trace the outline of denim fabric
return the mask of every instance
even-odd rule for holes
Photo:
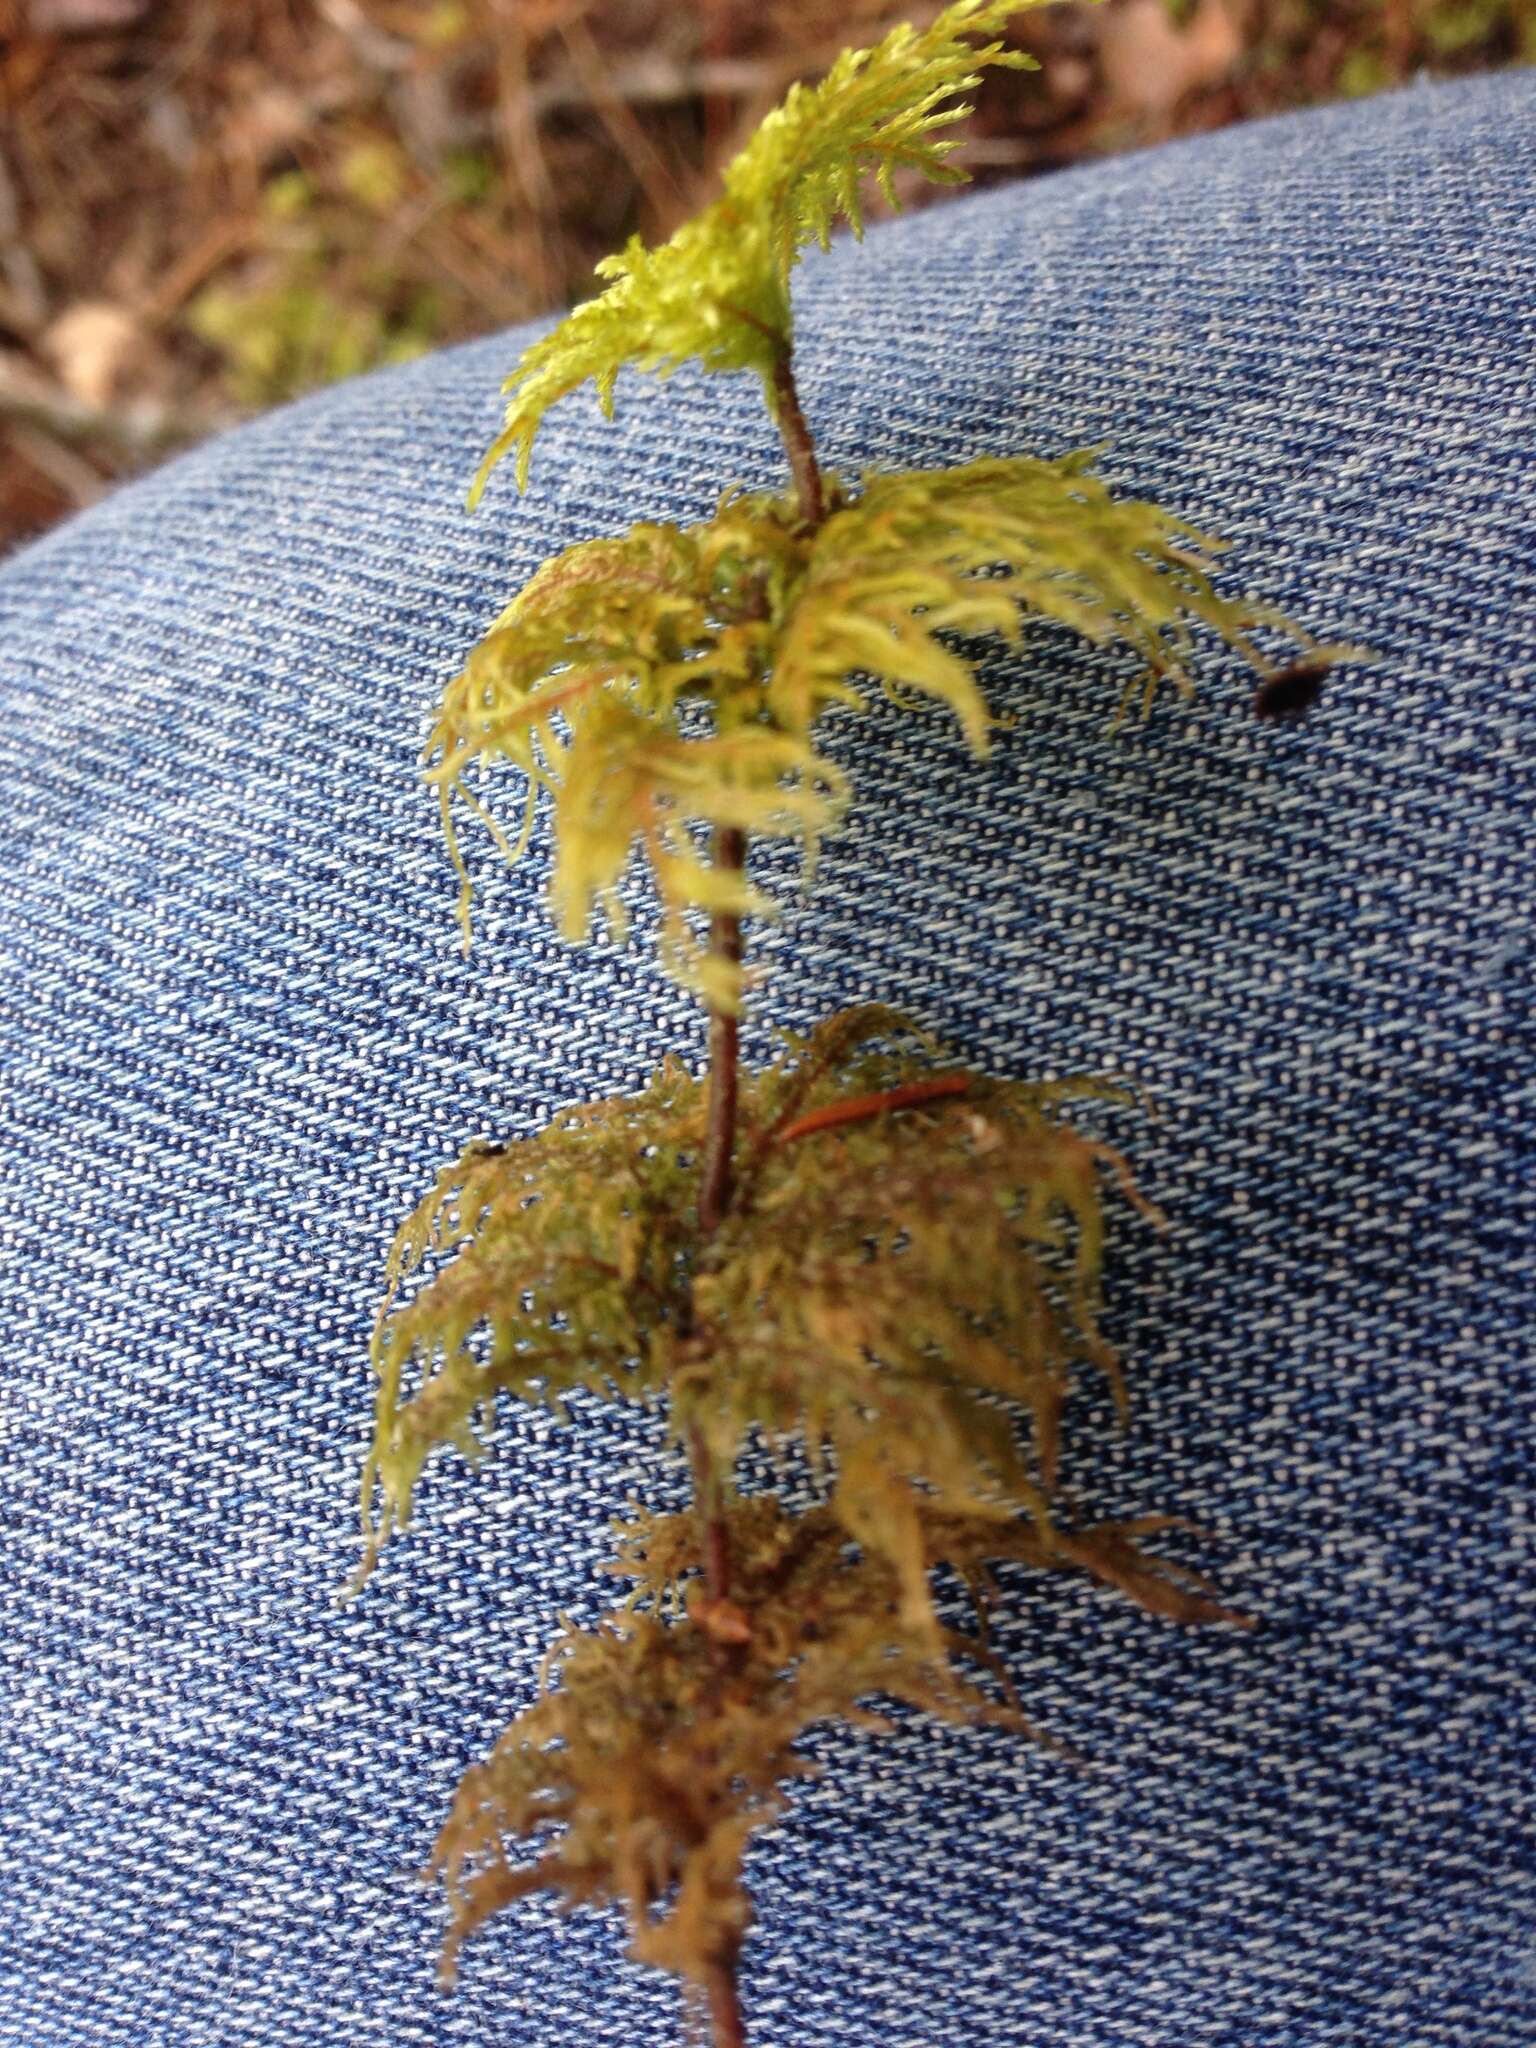
[[[1531,1787],[1532,929],[1536,77],[1524,74],[1269,123],[961,202],[817,259],[799,282],[804,395],[834,468],[1110,443],[1104,469],[1232,538],[1232,578],[1383,657],[1340,676],[1304,726],[1259,726],[1235,666],[1212,656],[1197,699],[1110,734],[1124,663],[1043,631],[989,680],[1017,722],[983,772],[944,723],[875,716],[837,731],[862,799],[816,886],[756,948],[772,968],[753,1042],[855,998],[893,999],[1002,1072],[1132,1071],[1157,1111],[1105,1113],[1173,1231],[1116,1218],[1111,1316],[1137,1395],[1127,1435],[1084,1398],[1068,1478],[1088,1512],[1178,1510],[1212,1531],[1200,1555],[1260,1630],[1178,1632],[1086,1585],[1007,1577],[997,1636],[1037,1719],[1078,1757],[911,1720],[882,1744],[828,1734],[789,1823],[757,1849],[745,1997],[754,2048],[1515,2048],[1536,2036]],[[611,1515],[679,1487],[649,1418],[591,1410],[574,1430],[517,1412],[479,1475],[444,1457],[428,1472],[417,1525],[350,1608],[332,1598],[356,1558],[355,1481],[370,1399],[364,1347],[387,1234],[437,1166],[473,1134],[526,1132],[563,1101],[630,1086],[699,1024],[645,952],[565,949],[541,916],[542,860],[484,877],[476,952],[458,955],[450,873],[412,759],[437,684],[518,581],[558,544],[647,515],[700,516],[723,485],[780,473],[752,388],[734,379],[622,380],[615,427],[583,396],[551,420],[523,503],[503,473],[477,517],[461,509],[516,336],[347,386],[217,442],[115,498],[0,569],[4,1127],[0,2041],[7,2048],[650,2048],[675,2036],[676,1990],[627,1964],[612,1920],[524,1906],[472,1945],[453,2000],[431,1985],[440,1903],[413,1880],[459,1773],[526,1699],[557,1612],[594,1613]]]

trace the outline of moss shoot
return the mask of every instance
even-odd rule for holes
[[[737,1058],[745,929],[775,907],[750,879],[753,843],[788,838],[807,856],[851,819],[856,793],[817,738],[832,707],[954,719],[979,758],[994,730],[976,665],[1000,641],[1027,665],[1031,633],[1043,623],[1140,656],[1147,704],[1162,680],[1187,691],[1196,636],[1227,643],[1259,672],[1261,708],[1301,709],[1336,655],[1263,604],[1222,594],[1212,574],[1219,543],[1163,507],[1114,496],[1085,452],[1049,462],[1026,453],[846,480],[823,473],[795,390],[790,276],[805,245],[859,219],[861,181],[912,172],[953,183],[947,134],[985,65],[1027,63],[1000,35],[1025,0],[959,0],[924,30],[901,28],[790,95],[727,173],[721,199],[659,249],[633,245],[603,265],[604,290],[526,352],[508,380],[508,419],[474,486],[510,451],[521,485],[546,411],[587,380],[610,408],[621,368],[756,373],[785,450],[783,491],[727,495],[698,526],[651,522],[567,548],[514,596],[444,690],[425,756],[469,920],[470,888],[459,828],[468,816],[519,859],[542,802],[553,812],[552,918],[570,942],[624,930],[619,888],[638,864],[660,902],[662,969],[696,995],[708,1016],[704,1070],[673,1054],[635,1096],[570,1108],[532,1138],[469,1150],[440,1174],[396,1237],[374,1340],[375,1426],[362,1484],[366,1577],[441,1451],[477,1456],[507,1400],[564,1410],[573,1391],[661,1409],[692,1470],[693,1506],[680,1516],[635,1511],[612,1567],[632,1590],[594,1629],[564,1628],[549,1649],[538,1699],[465,1776],[431,1858],[451,1906],[444,1971],[488,1918],[532,1892],[623,1911],[634,1956],[678,1975],[717,2048],[745,2042],[737,1967],[754,1912],[743,1869],[752,1837],[785,1810],[805,1730],[839,1720],[878,1734],[882,1698],[962,1721],[1029,1725],[983,1626],[996,1561],[1089,1576],[1163,1621],[1236,1622],[1208,1585],[1157,1556],[1167,1516],[1091,1522],[1063,1512],[1055,1480],[1067,1397],[1086,1374],[1126,1403],[1122,1366],[1099,1318],[1107,1207],[1156,1223],[1121,1156],[1067,1121],[1072,1103],[1124,1092],[1089,1077],[1041,1084],[978,1073],[879,1003],[838,1013],[753,1074]],[[801,1447],[810,1497],[740,1492],[743,1452],[764,1441]],[[979,1625],[957,1632],[934,1603],[939,1566],[971,1588]],[[512,832],[480,790],[502,762],[518,772],[526,808]],[[1259,639],[1288,644],[1290,667],[1270,662]]]

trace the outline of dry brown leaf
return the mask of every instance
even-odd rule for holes
[[[28,28],[36,35],[85,35],[122,29],[140,20],[150,11],[155,0],[30,0],[30,5],[24,9]]]
[[[139,350],[141,335],[135,320],[122,308],[106,301],[78,301],[61,314],[46,331],[40,347],[67,392],[82,404],[105,409],[118,394],[126,372]]]
[[[1200,0],[1186,26],[1173,23],[1162,0],[1126,0],[1126,4],[1100,18],[1100,65],[1106,95],[1114,114],[1156,121],[1167,117],[1188,95],[1227,79],[1244,46],[1228,0]]]

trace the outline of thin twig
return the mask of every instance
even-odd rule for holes
[[[0,274],[9,286],[18,325],[39,333],[47,322],[49,308],[48,294],[41,269],[28,244],[13,178],[4,148],[0,148]]]
[[[79,510],[99,500],[109,488],[109,480],[75,450],[34,427],[18,422],[11,425],[9,436],[12,451],[22,457],[59,492],[73,509]]]
[[[105,444],[128,457],[147,457],[199,440],[223,423],[222,416],[210,410],[206,415],[182,414],[153,403],[97,408],[38,383],[12,381],[0,367],[0,420],[42,431],[65,445]]]
[[[554,298],[562,263],[559,203],[540,138],[538,118],[531,104],[527,33],[512,13],[496,15],[498,94],[497,120],[503,157],[516,178],[537,229],[530,241],[532,288],[540,299]]]
[[[630,107],[684,104],[696,99],[716,100],[777,95],[802,66],[774,65],[753,59],[708,59],[683,65],[651,53],[643,52],[607,73],[607,88],[612,97]],[[577,77],[558,75],[530,85],[529,106],[537,118],[584,108],[590,103],[587,87]]]
[[[257,223],[248,218],[216,219],[195,242],[160,278],[143,306],[142,317],[146,325],[159,325],[170,320],[211,273],[248,244],[256,233]]]
[[[616,92],[586,22],[579,17],[561,24],[559,31],[572,65],[588,95],[591,105],[628,164],[658,221],[666,221],[686,207],[686,196],[623,96]]]

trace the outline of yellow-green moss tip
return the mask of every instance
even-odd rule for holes
[[[503,387],[509,396],[506,423],[473,481],[469,502],[477,503],[492,467],[515,451],[518,487],[526,488],[533,442],[549,408],[584,382],[594,381],[605,412],[611,412],[614,379],[625,364],[666,375],[689,360],[709,371],[755,371],[770,389],[776,364],[793,346],[789,275],[809,241],[825,244],[839,219],[861,230],[861,181],[874,176],[892,205],[896,171],[947,183],[963,182],[966,174],[947,161],[955,141],[945,132],[969,110],[963,101],[988,65],[1028,68],[1035,61],[994,39],[1009,18],[1047,0],[959,0],[924,30],[900,25],[875,47],[843,53],[819,84],[796,86],[725,172],[723,195],[664,244],[648,249],[637,238],[597,267],[607,287],[526,350]]]

